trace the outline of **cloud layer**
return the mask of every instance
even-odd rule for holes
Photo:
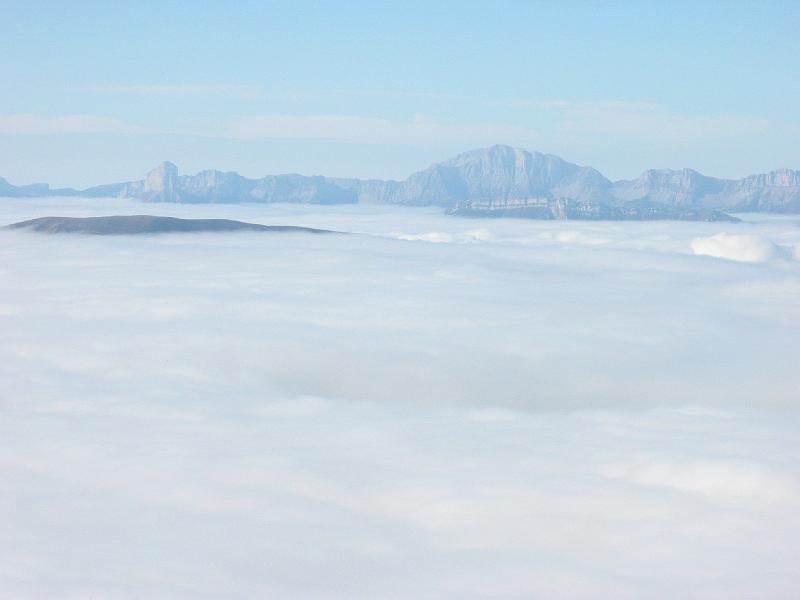
[[[800,496],[796,358],[800,329],[798,261],[737,262],[694,255],[693,240],[746,237],[783,247],[800,246],[800,229],[786,218],[750,223],[566,223],[460,220],[430,210],[377,207],[220,206],[147,205],[148,212],[313,226],[360,232],[359,236],[172,235],[148,238],[50,237],[0,230],[0,482],[0,508],[7,517],[0,540],[0,587],[16,598],[84,597],[125,598],[487,598],[669,598],[793,598],[799,582],[793,558],[800,549]],[[4,200],[3,223],[37,216],[142,213],[143,205],[119,200]]]
[[[91,92],[116,95],[126,95],[148,97],[178,98],[197,97],[222,97],[229,100],[236,99],[256,99],[265,95],[264,90],[258,86],[249,85],[201,84],[179,84],[169,85],[147,84],[97,84],[78,88]]]
[[[763,117],[750,115],[698,115],[677,113],[662,105],[636,102],[606,102],[602,103],[553,103],[552,108],[561,112],[561,120],[556,127],[567,133],[577,133],[589,135],[611,135],[616,137],[637,138],[654,141],[703,141],[740,136],[752,136],[765,132],[769,126],[769,120]]]
[[[765,262],[777,256],[786,256],[787,252],[772,242],[756,235],[743,235],[729,234],[724,232],[705,238],[697,238],[692,241],[692,250],[697,255],[705,255],[737,261],[757,263]]]
[[[294,115],[262,115],[235,118],[221,135],[238,139],[276,138],[293,139],[322,139],[348,143],[422,145],[441,142],[486,145],[496,140],[511,140],[534,139],[537,135],[529,128],[492,123],[452,123],[424,116],[417,116],[408,120],[404,120],[357,116],[321,115],[298,116]]]
[[[217,127],[167,126],[148,128],[136,125],[117,118],[93,115],[74,115],[50,116],[31,114],[0,115],[0,134],[31,135],[93,134],[148,135],[152,134],[238,140],[318,140],[352,144],[417,145],[459,144],[465,147],[490,145],[500,140],[524,144],[536,138],[536,132],[529,128],[499,123],[467,123],[451,122],[421,115],[408,119],[393,119],[352,115],[300,115],[278,114],[233,117],[220,120]],[[137,86],[117,92],[111,87],[108,92],[170,97],[223,93],[218,90],[188,87],[150,88],[146,86]]]
[[[26,113],[22,114],[0,115],[0,134],[35,135],[88,134],[120,134],[124,135],[149,133],[147,129],[124,121],[114,117],[91,115],[80,115],[46,116]]]

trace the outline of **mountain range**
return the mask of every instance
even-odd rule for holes
[[[333,204],[356,203],[443,207],[450,214],[484,216],[509,216],[551,219],[654,219],[737,220],[727,212],[747,212],[800,213],[800,171],[783,169],[735,180],[709,177],[690,169],[674,170],[648,170],[634,180],[611,181],[594,168],[573,164],[553,155],[498,145],[464,153],[411,175],[406,180],[365,180],[289,174],[250,179],[233,172],[206,170],[194,175],[181,175],[174,164],[165,161],[140,180],[102,185],[82,190],[52,189],[46,184],[15,186],[0,177],[0,196],[24,197],[67,196],[135,198],[146,202],[231,203],[239,202]]]

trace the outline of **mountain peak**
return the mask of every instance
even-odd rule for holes
[[[148,200],[171,202],[179,201],[180,199],[178,192],[179,185],[178,180],[178,169],[176,165],[168,161],[164,161],[148,173],[144,181],[143,187],[143,191]]]
[[[459,154],[443,163],[437,163],[446,165],[455,164],[460,164],[482,160],[497,161],[501,161],[518,160],[522,157],[541,154],[536,152],[532,153],[520,148],[504,145],[493,145],[487,147],[479,148],[467,151]]]
[[[148,174],[153,173],[171,173],[178,174],[178,167],[173,163],[169,161],[163,161],[151,170]]]
[[[163,161],[140,180],[106,185],[79,192],[75,190],[48,190],[46,185],[13,186],[0,178],[0,195],[22,197],[57,195],[119,196],[159,202],[222,202],[371,203],[439,206],[479,211],[486,206],[554,218],[663,218],[689,214],[696,218],[705,210],[753,210],[800,213],[800,171],[782,169],[738,180],[718,179],[703,175],[691,169],[656,169],[643,172],[637,179],[611,182],[595,169],[568,162],[555,155],[528,151],[508,145],[498,144],[471,150],[412,174],[403,181],[360,180],[294,175],[275,175],[252,179],[230,172],[208,170],[192,175],[179,175],[178,167],[170,161]]]

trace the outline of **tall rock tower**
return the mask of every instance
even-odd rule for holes
[[[165,161],[148,173],[144,181],[143,190],[143,195],[145,200],[159,202],[179,202],[180,200],[178,169],[176,165],[170,162]]]

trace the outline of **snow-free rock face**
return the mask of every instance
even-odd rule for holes
[[[236,173],[207,170],[194,175],[179,175],[176,165],[166,162],[149,172],[144,180],[96,187],[86,191],[91,195],[109,194],[155,202],[284,202],[328,204],[345,203],[397,204],[417,206],[439,206],[451,208],[466,202],[481,202],[489,200],[515,200],[529,198],[567,198],[587,202],[602,202],[609,198],[612,183],[594,169],[571,164],[553,155],[534,153],[505,146],[494,146],[465,153],[411,175],[404,181],[362,180],[291,174],[249,179]]]
[[[178,167],[171,162],[165,161],[152,170],[148,172],[144,180],[129,182],[122,184],[111,184],[88,189],[86,195],[93,196],[103,195],[101,193],[116,191],[118,196],[135,198],[150,202],[181,202],[182,198],[179,188]]]
[[[398,192],[402,185],[400,182],[391,180],[361,180],[350,178],[325,178],[326,182],[343,190],[350,193],[357,202],[367,204],[387,204],[396,202],[398,196]]]
[[[401,184],[401,190],[396,201],[406,204],[435,204],[449,207],[469,201],[505,200],[514,199],[567,197],[580,200],[599,200],[606,196],[611,183],[596,170],[572,164],[552,155],[530,152],[506,146],[494,146],[489,148],[467,152],[443,163],[436,164],[423,171],[414,174]]]
[[[285,202],[321,204],[351,202],[357,202],[357,194],[329,183],[323,176],[309,177],[298,175],[267,176],[261,179],[248,179],[234,172],[223,172],[215,170],[206,170],[194,175],[179,175],[177,167],[173,163],[165,162],[148,173],[144,180],[123,185],[116,194],[121,197],[130,197],[152,202],[215,203],[260,202],[268,203]],[[103,186],[111,190],[113,186]]]
[[[11,184],[0,176],[0,197],[36,197],[55,196],[76,195],[78,191],[70,189],[51,189],[47,183],[39,183],[21,186],[16,186]]]
[[[726,191],[733,202],[733,206],[738,210],[783,213],[800,213],[800,171],[785,169],[781,169],[765,174],[753,175],[732,183]]]
[[[256,181],[254,186],[249,193],[249,201],[268,202],[268,203],[283,202],[311,204],[330,204],[353,203],[358,201],[357,194],[331,183],[325,178],[321,176],[310,177],[293,174],[291,175],[270,176]]]
[[[676,207],[695,207],[702,203],[705,197],[718,195],[724,188],[726,181],[705,176],[691,169],[676,170],[646,170],[639,178],[629,181],[620,181],[615,183],[612,192],[616,200],[622,203],[640,202],[645,201],[665,204]]]
[[[152,201],[175,202],[180,201],[178,181],[178,170],[177,166],[170,162],[164,162],[148,173],[144,181],[143,190],[146,199]]]
[[[451,206],[469,195],[465,182],[456,168],[441,164],[436,164],[423,171],[413,174],[401,184],[393,201],[398,204],[421,205]]]
[[[498,145],[464,153],[411,175],[403,181],[364,180],[290,174],[251,179],[232,172],[208,170],[192,175],[180,175],[175,164],[165,162],[149,172],[143,180],[98,186],[80,192],[75,190],[52,190],[45,184],[14,186],[0,178],[0,195],[16,196],[72,195],[129,197],[154,202],[225,203],[238,202],[332,204],[348,203],[397,204],[416,206],[440,206],[455,214],[484,214],[558,218],[646,219],[657,218],[713,219],[726,218],[725,211],[757,211],[800,214],[800,171],[785,169],[735,180],[708,177],[690,169],[674,170],[648,170],[636,179],[611,182],[595,169],[567,162],[556,156]]]
[[[782,169],[765,174],[753,175],[740,180],[719,179],[705,176],[689,168],[678,171],[666,170],[648,170],[635,180],[616,182],[613,187],[613,195],[618,203],[654,202],[681,208],[721,209],[736,211],[754,211],[788,213],[800,212],[800,171]]]
[[[240,198],[248,193],[252,186],[251,181],[234,172],[223,172],[215,170],[205,170],[193,176],[181,176],[177,181],[182,201],[187,202],[226,202],[230,198]]]
[[[518,198],[554,195],[555,190],[573,189],[573,198],[577,199],[587,193],[586,187],[594,185],[604,189],[610,186],[609,182],[595,170],[569,163],[556,156],[527,151],[506,146],[493,146],[493,147],[461,154],[443,165],[456,169],[469,198]]]

